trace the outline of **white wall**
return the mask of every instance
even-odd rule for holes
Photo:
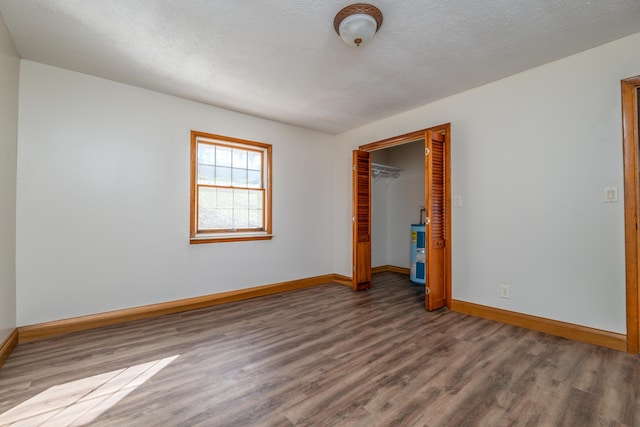
[[[20,75],[20,118],[18,143],[17,230],[17,322],[19,326],[35,323],[333,273],[333,174],[333,148],[329,136],[93,77],[22,60]],[[191,129],[273,144],[273,241],[262,241],[189,245],[189,133]]]
[[[4,22],[0,16],[0,344],[4,341],[15,328],[16,324],[16,251],[15,247],[16,235],[16,149],[18,118],[18,90],[20,61]]]
[[[640,56],[634,54],[640,45],[640,34],[628,37],[340,135],[335,149],[336,181],[336,212],[345,212],[336,222],[334,260],[336,273],[349,274],[351,261],[350,217],[351,205],[350,178],[350,151],[362,144],[448,122],[452,123],[452,192],[463,197],[463,207],[452,211],[453,298],[620,333],[625,333],[625,289],[623,203],[603,204],[603,186],[617,184],[621,197],[623,192],[620,79],[640,74]],[[499,299],[498,283],[511,284],[511,299]]]

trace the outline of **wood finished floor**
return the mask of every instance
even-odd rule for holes
[[[373,290],[355,293],[343,285],[333,284],[63,336],[19,345],[0,371],[0,425],[45,425],[139,426],[630,426],[640,426],[640,359],[636,356],[451,312],[424,312],[420,287],[411,286],[406,277],[392,272],[374,275]],[[28,418],[30,411],[39,411],[40,417]],[[105,378],[116,388],[104,388]]]

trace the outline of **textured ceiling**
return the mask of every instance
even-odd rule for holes
[[[369,44],[358,49],[345,45],[332,29],[335,14],[351,2],[335,0],[0,0],[0,11],[22,58],[110,79],[286,123],[333,134],[348,130],[495,80],[640,31],[640,0],[370,0],[382,11],[385,19],[379,32]]]

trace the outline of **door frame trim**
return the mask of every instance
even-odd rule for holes
[[[445,149],[446,166],[445,177],[445,199],[449,208],[446,211],[446,232],[445,232],[447,243],[445,253],[445,271],[446,277],[445,281],[446,307],[451,310],[451,298],[452,283],[451,279],[452,265],[451,236],[451,205],[450,201],[451,193],[451,169],[450,164],[451,126],[450,122],[432,127],[423,129],[377,141],[359,146],[357,150],[370,152],[393,147],[426,138],[428,131],[436,132],[443,131],[447,133],[446,141],[447,145]],[[352,244],[352,251],[356,251],[355,240]],[[425,199],[426,197],[426,187],[425,189]],[[353,200],[356,195],[352,195]]]
[[[640,202],[638,191],[639,184],[638,135],[638,101],[637,92],[640,87],[640,76],[621,80],[622,110],[623,153],[624,187],[625,256],[626,290],[627,352],[637,354],[640,350],[639,331],[640,333],[639,302],[640,297],[638,285],[639,270],[638,257],[640,253],[640,237],[638,229]]]

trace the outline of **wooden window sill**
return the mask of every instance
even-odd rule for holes
[[[218,243],[227,242],[249,241],[260,240],[270,240],[273,238],[273,234],[260,233],[224,233],[226,234],[214,235],[211,234],[195,236],[190,238],[190,244]]]

